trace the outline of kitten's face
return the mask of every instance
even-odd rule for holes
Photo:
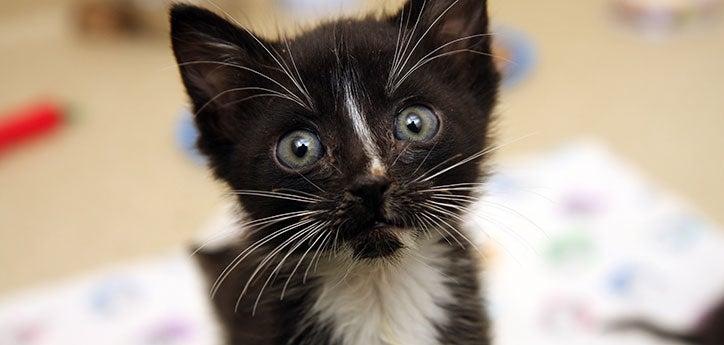
[[[267,42],[215,15],[194,7],[176,6],[172,13],[172,32],[174,49],[186,86],[197,113],[196,120],[201,132],[200,147],[209,158],[215,175],[230,185],[238,194],[238,200],[257,226],[248,239],[271,251],[345,251],[362,260],[391,256],[412,245],[422,236],[445,236],[453,243],[465,241],[457,229],[461,206],[469,202],[469,190],[481,177],[480,164],[487,142],[488,126],[497,91],[498,77],[489,53],[485,4],[481,1],[412,0],[395,16],[383,19],[347,20],[326,24],[289,41]]]

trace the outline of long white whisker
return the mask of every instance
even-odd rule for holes
[[[464,159],[459,162],[432,175],[422,180],[423,182],[428,181],[449,171],[453,169],[476,159],[500,149],[504,147],[519,141],[527,138],[531,136],[536,133],[529,134],[503,144],[497,145],[491,148],[485,149]]]
[[[461,0],[456,0],[444,10],[430,25],[427,30],[423,33],[411,50],[410,50],[401,66],[400,66],[399,70],[402,71],[407,64],[417,48],[430,31],[442,18],[445,14]]]
[[[267,192],[247,191],[232,191],[233,194],[238,195],[242,195],[262,197],[282,199],[285,200],[296,201],[304,203],[317,203],[321,201],[317,200],[304,197],[291,195],[292,194],[278,193]]]
[[[436,140],[433,145],[432,147],[427,153],[424,158],[414,171],[409,175],[414,176],[424,164],[427,161],[439,142],[439,140]]]
[[[447,222],[436,216],[434,216],[438,219],[461,237],[471,245],[481,256],[483,255],[478,246],[460,231]],[[427,201],[422,204],[427,204],[426,206],[433,210],[445,215],[452,217],[460,221],[464,221],[462,218],[451,212],[449,212],[436,206],[426,203],[431,203],[431,201]]]
[[[222,283],[239,264],[254,251],[275,238],[276,238],[287,232],[315,221],[312,219],[306,219],[273,232],[245,249],[234,258],[220,274],[216,281],[212,284],[211,293],[211,298],[213,299],[218,291]]]
[[[477,50],[469,49],[458,49],[452,51],[441,53],[425,60],[420,63],[415,67],[408,70],[403,77],[398,80],[393,87],[393,91],[400,87],[403,82],[413,73],[420,68],[429,63],[440,58],[457,54],[462,53],[471,53],[486,56],[503,60],[508,60],[502,57],[498,57],[492,54],[483,52]]]
[[[441,230],[443,231],[451,238],[462,248],[465,246],[451,233],[445,229],[442,225],[444,221],[439,217],[428,211],[420,212],[420,216],[430,221],[433,225],[433,229],[435,229],[439,232]],[[448,227],[452,227],[449,224]],[[447,239],[444,235],[443,237]],[[449,241],[448,239],[448,243],[450,243]]]
[[[235,311],[237,311],[240,303],[243,297],[247,291],[254,279],[270,260],[279,253],[285,248],[299,238],[308,234],[309,231],[319,224],[318,221],[310,225],[296,233],[287,239],[268,254],[257,267],[249,277],[239,297],[235,306]]]
[[[404,67],[404,65],[400,65],[403,57],[407,54],[409,46],[413,39],[417,28],[421,20],[422,15],[427,4],[427,0],[424,0],[422,6],[412,30],[409,36],[402,52],[401,53],[399,61],[398,59],[398,64],[395,68],[394,73],[392,76],[392,81],[397,77]],[[410,3],[410,16],[412,15],[411,11],[413,6]],[[411,55],[415,48],[410,52],[410,56]]]
[[[505,211],[523,218],[530,224],[537,228],[546,238],[550,239],[550,235],[541,227],[531,219],[520,212],[512,208],[502,204],[483,199],[479,201],[492,207]]]
[[[448,42],[440,46],[424,56],[418,60],[419,61],[410,68],[414,68],[416,66],[421,62],[433,55],[439,51],[453,44],[466,40],[474,38],[484,37],[489,36],[493,36],[493,33],[486,33],[484,34],[477,34],[465,36]]]
[[[304,196],[320,201],[329,201],[329,199],[327,199],[321,196],[306,192],[293,189],[285,188],[280,188],[272,190],[272,192],[281,192],[294,193],[298,193],[302,195],[300,196]]]
[[[320,261],[322,257],[322,253],[321,252],[326,246],[329,240],[331,240],[331,232],[329,232],[329,233],[316,251],[315,256],[316,256],[316,263],[314,262],[315,258],[314,256],[310,262],[310,266],[305,270],[305,273],[303,279],[303,283],[306,283],[308,273],[313,263],[314,265],[314,272],[318,271],[318,266]],[[338,233],[338,228],[336,232],[335,233],[335,237]]]
[[[299,105],[304,108],[308,107],[302,103],[295,100],[285,95],[277,93],[267,93],[265,94],[258,94],[247,97],[240,100],[237,100],[223,104],[222,107],[226,107],[237,104],[242,103],[254,99],[264,97],[271,97],[285,99],[293,102]]]
[[[391,66],[388,76],[388,80],[387,84],[388,88],[390,84],[390,79],[394,71],[397,62],[401,47],[401,38],[403,33],[403,29],[405,14],[404,16],[405,11],[402,9],[400,17],[400,25],[398,30],[395,49]]]
[[[274,278],[288,258],[303,244],[308,240],[314,236],[318,234],[321,229],[329,223],[327,222],[318,225],[307,231],[307,235],[302,238],[294,245],[280,261],[277,265],[268,276],[268,277],[262,286],[256,299],[252,311],[252,315],[255,315],[257,306],[260,300],[264,290],[268,285],[270,281]]]
[[[412,144],[412,142],[409,142],[408,144],[403,147],[403,148],[392,163],[391,163],[389,168],[387,169],[391,169],[394,167],[397,162],[405,152]]]
[[[308,101],[311,107],[313,108],[313,102],[308,90],[299,71],[292,52],[291,48],[287,39],[285,37],[284,42],[289,56],[297,78],[302,87],[301,86],[300,90]],[[299,88],[299,85],[296,86]]]
[[[323,193],[326,193],[326,191],[310,180],[300,172],[296,170],[294,170],[295,172],[307,182],[314,187],[319,190]]]
[[[195,249],[189,256],[193,256],[202,250],[211,243],[226,236],[229,236],[236,233],[235,230],[253,226],[263,226],[259,228],[255,228],[255,230],[263,229],[267,226],[275,224],[285,220],[318,214],[324,212],[320,210],[318,211],[297,211],[285,213],[250,221],[237,225],[230,230],[228,229],[215,234]]]
[[[306,256],[322,238],[324,238],[324,232],[318,231],[314,234],[317,234],[317,236],[300,258],[287,279],[283,287],[282,291],[280,295],[280,300],[283,300],[287,289],[290,282],[296,272],[303,262]],[[332,232],[327,232],[327,238]],[[312,256],[312,263],[314,259]]]
[[[255,90],[268,92],[268,94],[274,94],[278,95],[283,98],[287,98],[289,97],[280,92],[273,90],[265,88],[259,87],[244,87],[240,88],[235,88],[229,89],[219,93],[204,104],[195,112],[194,117],[198,116],[202,111],[206,109],[208,106],[219,98],[229,93],[235,92],[239,92],[251,90]],[[293,101],[293,99],[289,98],[289,99]]]
[[[288,93],[290,97],[295,99],[306,108],[309,109],[309,106],[304,106],[304,102],[295,94],[282,84],[275,79],[269,76],[254,69],[244,66],[232,63],[226,62],[215,61],[205,60],[200,60],[198,61],[193,61],[183,62],[178,64],[180,67],[198,64],[213,64],[230,67],[241,69],[255,74],[259,76],[268,80],[281,88]]]
[[[483,216],[477,213],[473,212],[469,212],[470,210],[465,207],[443,203],[430,201],[425,201],[431,203],[440,207],[446,207],[458,210],[466,213],[475,217],[486,221],[493,224],[504,228],[510,234],[526,246],[535,253],[539,255],[539,253],[532,244],[514,230],[508,226],[491,218]],[[452,217],[456,217],[462,221],[462,218],[451,212],[446,210],[440,209],[440,212],[447,212],[448,215]]]
[[[434,166],[413,180],[411,181],[413,182],[417,182],[423,178],[427,175],[431,173],[436,169],[448,163],[453,160],[462,156],[462,154],[457,154],[448,158],[442,162]]]

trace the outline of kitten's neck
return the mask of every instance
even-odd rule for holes
[[[414,344],[431,345],[438,344],[438,329],[447,325],[450,319],[445,306],[454,304],[453,292],[449,285],[455,284],[454,278],[447,275],[451,247],[437,239],[428,239],[417,248],[407,250],[392,262],[378,262],[362,263],[351,260],[342,266],[338,260],[325,262],[320,267],[318,285],[314,294],[310,314],[323,324],[329,324],[332,342],[348,345]]]

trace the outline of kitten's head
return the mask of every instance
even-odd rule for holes
[[[487,135],[500,79],[491,57],[486,6],[484,0],[411,0],[395,15],[383,18],[349,19],[329,22],[289,40],[270,41],[206,10],[181,4],[174,7],[171,14],[173,47],[181,73],[196,113],[196,122],[201,134],[198,146],[208,156],[213,173],[236,192],[238,199],[256,227],[247,235],[265,249],[283,248],[284,252],[313,250],[346,251],[363,260],[392,256],[424,236],[442,236],[454,243],[465,242],[457,229],[462,209],[470,200],[470,192],[483,175],[480,168],[488,142]]]

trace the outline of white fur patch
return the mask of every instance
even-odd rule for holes
[[[352,83],[347,79],[344,84],[345,102],[345,106],[348,114],[352,122],[353,127],[361,142],[364,150],[370,160],[370,170],[374,176],[384,174],[385,169],[381,161],[380,156],[368,124],[354,95],[354,89]]]
[[[407,249],[398,262],[393,265],[389,263],[357,263],[352,267],[340,263],[339,258],[331,259],[320,267],[321,283],[318,296],[312,309],[321,320],[332,325],[332,338],[344,345],[437,345],[437,332],[434,326],[446,324],[446,313],[442,306],[452,301],[451,291],[445,284],[449,279],[440,270],[446,263],[446,248],[433,240],[427,240],[419,248]]]

